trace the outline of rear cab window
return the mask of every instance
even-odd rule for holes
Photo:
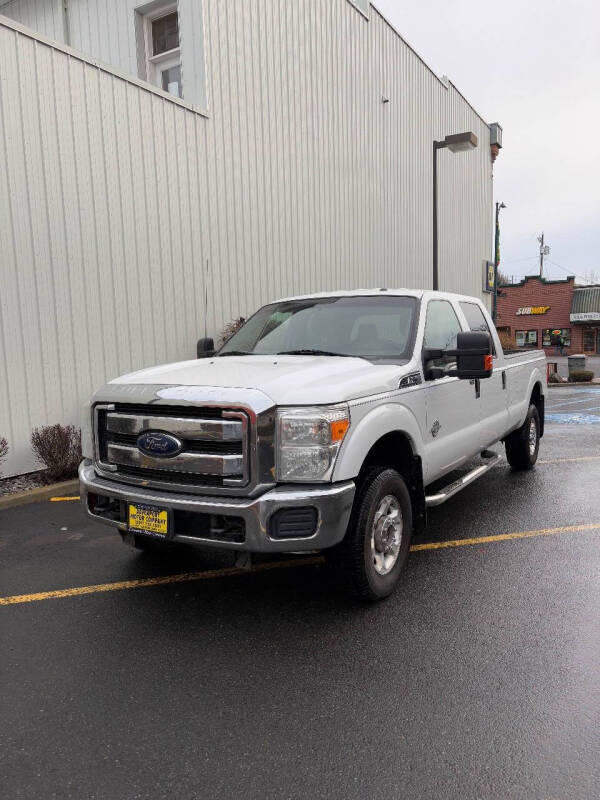
[[[486,319],[480,307],[475,303],[464,301],[460,301],[459,306],[465,317],[470,331],[481,332],[486,332],[490,334],[492,345],[492,353],[495,358],[497,354],[494,339]]]

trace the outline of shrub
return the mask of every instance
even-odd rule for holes
[[[566,379],[561,376],[558,372],[553,372],[555,373],[550,373],[548,380],[549,383],[565,383]]]
[[[5,461],[9,451],[9,446],[6,438],[0,436],[0,467],[4,461]]]
[[[78,466],[82,458],[81,447],[81,431],[73,426],[57,425],[36,428],[32,431],[31,440],[32,447],[37,457],[45,466],[48,477],[54,480],[71,478],[76,477]]]
[[[590,382],[594,377],[594,372],[587,370],[581,370],[577,371],[574,371],[569,374],[569,382]]]
[[[239,317],[229,322],[225,325],[221,331],[220,336],[220,346],[222,346],[244,325],[246,321],[244,317]]]
[[[498,332],[498,334],[500,341],[503,350],[513,350],[517,349],[516,341],[510,334],[505,331]]]

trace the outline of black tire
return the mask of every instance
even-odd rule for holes
[[[390,595],[398,583],[399,577],[408,557],[412,532],[412,508],[410,496],[404,480],[400,474],[393,469],[381,467],[371,470],[361,482],[355,500],[348,531],[343,541],[333,556],[337,559],[352,593],[362,599],[373,602],[380,600]],[[377,568],[375,559],[393,558],[393,553],[385,555],[385,551],[374,553],[372,546],[372,538],[375,516],[387,497],[391,497],[396,500],[402,523],[400,540],[396,560],[386,574],[380,574]],[[385,516],[389,519],[390,512],[397,513],[393,503]],[[381,538],[378,539],[379,547],[383,546]],[[380,564],[380,569],[385,569],[385,564]]]
[[[524,422],[522,426],[507,437],[505,443],[506,457],[511,467],[516,470],[527,470],[532,469],[538,458],[540,439],[540,420],[538,411],[535,405],[531,404]],[[535,431],[535,443],[529,438]]]

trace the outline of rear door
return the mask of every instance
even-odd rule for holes
[[[460,301],[458,305],[464,317],[469,330],[489,332],[493,345],[493,372],[491,377],[476,382],[476,391],[479,395],[478,409],[480,416],[481,447],[484,448],[498,441],[508,429],[509,425],[508,420],[509,416],[506,386],[507,378],[503,357],[496,344],[486,317],[480,305],[473,301]]]
[[[444,377],[426,381],[426,425],[423,434],[427,484],[454,469],[481,450],[480,422],[481,416],[473,382],[452,377]],[[453,304],[446,299],[430,299],[427,306],[424,333],[424,348],[455,349],[457,342],[457,333],[464,329]],[[451,368],[455,359],[444,358],[432,362],[432,366]]]

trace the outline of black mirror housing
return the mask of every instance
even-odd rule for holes
[[[446,351],[446,354],[456,356],[457,368],[451,371],[446,374],[463,379],[483,379],[491,377],[493,370],[492,343],[490,334],[486,332],[474,331],[457,333],[457,347],[455,351]]]
[[[423,354],[424,369],[427,380],[443,377],[456,377],[467,380],[490,378],[493,372],[492,340],[490,334],[486,332],[473,331],[457,333],[457,348],[452,350],[432,349],[424,349]],[[427,361],[449,357],[456,359],[456,369],[446,369],[438,367],[427,368]]]
[[[215,351],[213,338],[208,337],[198,340],[197,345],[197,359],[210,357],[214,355]]]

